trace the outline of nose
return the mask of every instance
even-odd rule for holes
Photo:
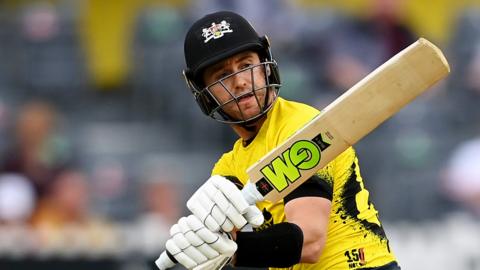
[[[236,95],[237,94],[242,94],[244,93],[246,89],[248,89],[251,84],[251,78],[249,73],[247,69],[246,71],[241,72],[233,76],[233,80],[232,83],[233,83],[232,87]]]

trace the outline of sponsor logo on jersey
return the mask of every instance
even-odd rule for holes
[[[365,255],[364,248],[353,248],[355,249],[347,250],[344,254],[347,260],[346,262],[347,262],[349,269],[356,269],[359,267],[366,265]]]

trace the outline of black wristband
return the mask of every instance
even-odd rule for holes
[[[275,224],[271,227],[259,232],[238,232],[236,240],[238,247],[236,254],[235,266],[252,267],[289,267],[300,262],[303,243],[303,233],[300,227],[294,223],[283,223]]]

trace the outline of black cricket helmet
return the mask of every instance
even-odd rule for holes
[[[243,17],[235,13],[227,11],[221,11],[204,16],[193,24],[186,35],[184,46],[184,51],[187,68],[183,72],[186,81],[203,113],[220,122],[238,124],[244,124],[252,122],[266,114],[273,105],[277,97],[281,83],[277,63],[272,57],[267,36],[260,37],[250,23]],[[243,51],[253,51],[259,54],[260,64],[250,66],[234,73],[226,76],[209,85],[205,85],[203,74],[206,68]],[[252,79],[250,92],[236,96],[223,81],[241,72],[249,72]],[[255,97],[259,108],[258,114],[251,116],[244,116],[237,101],[248,95]],[[214,85],[221,85],[231,98],[226,101],[220,101],[211,93],[210,88]],[[255,87],[253,70],[263,70],[265,85]],[[228,104],[238,106],[241,116],[234,117],[227,114],[224,109]],[[259,96],[265,97],[263,101]]]

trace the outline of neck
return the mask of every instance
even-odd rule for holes
[[[232,128],[237,135],[241,138],[242,138],[243,142],[247,142],[251,140],[256,136],[260,129],[266,118],[267,117],[262,117],[253,123],[246,125],[248,126],[237,124],[235,124],[231,125]]]

